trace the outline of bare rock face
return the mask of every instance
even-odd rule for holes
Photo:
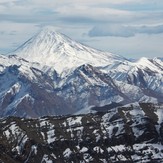
[[[47,115],[57,115],[64,114],[73,113],[73,110],[67,106],[67,109],[64,109],[65,105],[64,99],[58,96],[57,95],[53,90],[53,84],[52,79],[49,78],[46,74],[41,71],[37,69],[31,68],[27,69],[27,73],[32,73],[27,75],[21,72],[23,71],[20,69],[24,67],[22,66],[17,66],[16,65],[12,66],[6,67],[4,74],[1,77],[1,84],[2,82],[1,88],[2,92],[1,93],[1,101],[0,106],[1,110],[0,115],[2,117],[10,115],[21,117],[37,117]]]
[[[156,162],[162,162],[163,158],[163,121],[162,116],[163,110],[163,106],[151,104],[142,104],[138,107],[133,106],[125,107],[120,107],[116,109],[111,109],[107,112],[92,114],[71,116],[49,117],[45,117],[37,119],[24,119],[13,117],[4,118],[0,120],[0,162],[9,163],[28,162],[32,163],[39,162],[113,162]]]

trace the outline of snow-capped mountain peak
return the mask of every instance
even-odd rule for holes
[[[81,65],[86,64],[92,64],[96,67],[103,66],[105,66],[114,62],[118,60],[124,60],[124,58],[110,53],[104,52],[99,51],[72,40],[68,37],[54,30],[53,27],[47,27],[43,29],[37,34],[26,42],[16,50],[12,53],[20,56],[30,61],[35,62],[41,63],[42,65],[46,65],[52,67],[60,74],[65,71],[73,71],[73,70]]]
[[[153,102],[151,103],[163,102],[163,64],[162,59],[158,58],[152,59],[148,59],[144,57],[136,61],[131,61],[117,55],[106,52],[99,51],[72,40],[68,37],[55,31],[51,26],[42,30],[26,42],[9,56],[0,56],[0,105],[0,117],[3,116],[14,115],[28,117],[37,117],[47,115],[58,115],[79,113],[86,112],[90,112],[91,106],[100,106],[109,105],[109,107],[113,107],[138,102]],[[15,85],[21,85],[17,91]]]

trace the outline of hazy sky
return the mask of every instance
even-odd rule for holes
[[[29,38],[44,26],[51,25],[58,31],[67,35],[70,37],[83,43],[98,49],[115,53],[128,58],[138,58],[142,56],[150,57],[163,57],[163,0],[0,0],[0,53],[6,53],[15,49]]]

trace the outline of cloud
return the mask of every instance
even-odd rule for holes
[[[89,31],[88,35],[91,37],[102,37],[106,36],[123,37],[131,37],[136,35],[137,34],[158,34],[163,33],[163,25],[143,25],[135,26],[127,25],[123,25],[109,24],[111,25],[102,26],[98,26],[94,27]]]
[[[143,56],[146,57],[152,58],[158,56],[158,57],[162,57],[163,48],[162,44],[163,36],[163,32],[162,34],[156,35],[137,35],[133,37],[94,37],[90,37],[87,39],[92,41],[87,42],[88,45],[92,47],[96,47],[98,49],[102,49],[105,51],[111,52],[114,54],[118,54],[128,58],[139,58]]]
[[[31,36],[41,27],[45,25],[52,25],[56,27],[61,33],[65,33],[70,37],[77,40],[82,40],[82,43],[89,43],[93,47],[97,47],[97,45],[101,45],[98,48],[102,50],[109,49],[107,42],[109,39],[116,39],[115,42],[120,45],[122,40],[128,43],[133,39],[133,46],[135,43],[133,38],[141,35],[141,39],[146,36],[150,36],[155,37],[155,41],[157,44],[157,38],[161,37],[156,33],[162,33],[162,25],[157,24],[163,24],[163,0],[99,0],[89,0],[85,1],[81,0],[59,0],[61,1],[53,0],[0,0],[0,52],[7,49],[13,49],[17,46],[22,43]],[[124,52],[120,46],[116,46],[115,49],[119,49],[118,53],[119,52]],[[116,37],[104,37],[106,36],[116,36]],[[107,41],[101,41],[106,38]],[[149,49],[149,51],[152,47],[152,43]],[[146,38],[147,43],[150,42]],[[147,24],[144,26],[140,24]],[[89,30],[89,36],[87,35]],[[84,36],[83,33],[87,33]],[[96,42],[93,40],[99,40]],[[158,42],[160,41],[158,38]]]
[[[6,3],[0,3],[0,17],[1,21],[25,22],[32,23],[38,22],[39,23],[48,23],[59,21],[61,25],[66,24],[90,24],[93,26],[100,23],[105,23],[105,24],[110,22],[115,23],[125,23],[138,21],[143,20],[141,21],[151,20],[158,21],[159,24],[159,19],[163,20],[162,15],[163,15],[162,11],[160,14],[157,12],[146,13],[142,12],[137,12],[123,8],[127,5],[129,9],[132,6],[133,9],[136,4],[137,9],[139,6],[142,8],[141,4],[146,2],[147,0],[137,0],[136,2],[133,0],[100,0],[102,1],[96,0],[89,0],[85,1],[81,0],[75,1],[77,0],[63,0],[59,1],[45,0],[47,1],[41,0],[10,0],[12,1],[6,0],[1,0]],[[150,3],[154,0],[148,0],[148,5]],[[144,4],[143,6],[149,6]],[[153,6],[155,5],[150,5]]]
[[[5,23],[4,21],[0,23],[0,53],[5,53],[15,49],[28,39],[37,32],[39,28],[36,24],[22,23],[6,22]]]

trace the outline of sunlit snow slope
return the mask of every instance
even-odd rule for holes
[[[79,66],[85,64],[91,64],[97,67],[98,66],[106,66],[112,64],[118,60],[124,60],[124,58],[117,55],[96,50],[87,46],[81,44],[77,42],[72,40],[66,36],[60,33],[56,32],[53,28],[54,27],[47,27],[30,39],[16,50],[14,53],[15,54],[27,59],[27,60],[41,63],[41,64],[54,67],[57,72],[60,73],[64,71],[64,70],[73,69],[73,70]]]

